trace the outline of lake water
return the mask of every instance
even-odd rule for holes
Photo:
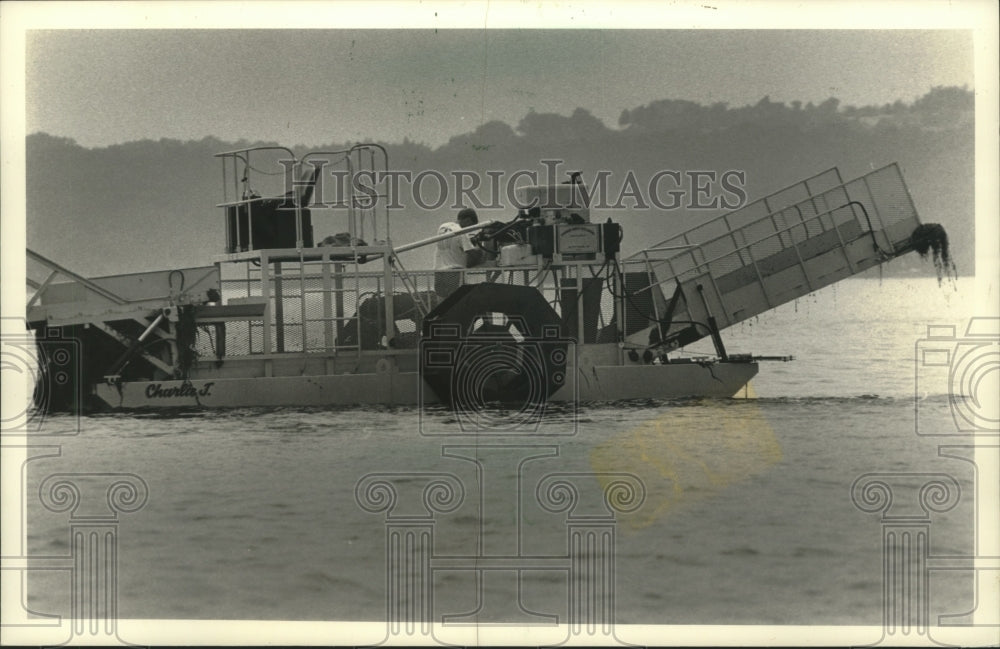
[[[547,511],[535,486],[551,473],[573,473],[586,501],[614,473],[630,473],[640,480],[646,496],[636,510],[618,514],[614,524],[615,579],[600,588],[614,593],[614,619],[620,624],[762,624],[881,625],[882,617],[882,527],[878,513],[863,513],[852,501],[851,484],[865,473],[945,473],[962,487],[957,506],[931,516],[931,555],[973,555],[974,466],[939,454],[939,445],[969,443],[970,437],[955,434],[946,369],[914,362],[929,324],[956,326],[956,341],[938,340],[932,346],[955,347],[972,315],[984,315],[970,299],[972,279],[940,287],[934,279],[846,281],[722,333],[729,352],[795,356],[794,362],[763,362],[746,399],[624,402],[582,405],[571,437],[521,441],[518,448],[498,448],[482,440],[422,438],[416,431],[418,417],[449,418],[443,410],[421,413],[415,408],[323,409],[246,409],[161,415],[131,413],[85,417],[80,435],[57,439],[62,455],[28,462],[28,549],[34,555],[68,553],[68,514],[50,512],[38,503],[39,484],[54,472],[124,472],[140,476],[150,491],[145,508],[120,518],[118,611],[120,618],[242,620],[385,620],[387,589],[387,518],[359,507],[354,488],[368,474],[454,473],[465,492],[460,505],[434,518],[434,557],[452,556],[454,565],[474,565],[469,557],[504,554],[535,558],[535,567],[521,571],[519,610],[514,571],[490,571],[480,584],[475,570],[435,570],[432,587],[434,616],[468,613],[479,622],[523,622],[524,611],[568,619],[568,573],[558,558],[568,553],[568,513]],[[930,619],[973,609],[973,580],[970,571],[931,571]],[[28,575],[29,607],[38,612],[67,614],[70,589],[68,572],[36,572]],[[419,492],[421,476],[398,478],[401,500]],[[917,504],[916,488],[903,483],[893,492],[894,502]],[[953,433],[947,438],[918,435],[931,430]],[[54,429],[67,423],[54,416],[46,424]],[[559,409],[551,417],[573,416]]]

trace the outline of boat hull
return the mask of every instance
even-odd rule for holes
[[[189,380],[131,381],[116,384],[101,383],[94,386],[95,396],[108,408],[117,409],[214,407],[376,405],[414,405],[439,403],[439,399],[415,371],[395,371],[389,362],[374,371],[344,374],[225,378],[221,377],[193,378]],[[568,374],[572,379],[548,399],[557,402],[586,402],[631,399],[664,399],[690,397],[728,398],[738,394],[758,371],[758,364],[750,362],[707,362],[703,363],[674,363],[659,365],[590,365]]]

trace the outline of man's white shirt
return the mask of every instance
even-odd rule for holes
[[[465,253],[477,248],[472,242],[469,234],[463,234],[443,240],[438,241],[435,251],[435,270],[456,269],[466,268]],[[452,222],[446,222],[439,227],[437,235],[456,232],[462,229],[458,223]]]

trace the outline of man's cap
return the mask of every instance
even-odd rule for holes
[[[457,217],[459,221],[467,219],[474,219],[478,221],[478,216],[475,210],[471,208],[464,208],[458,213]]]

